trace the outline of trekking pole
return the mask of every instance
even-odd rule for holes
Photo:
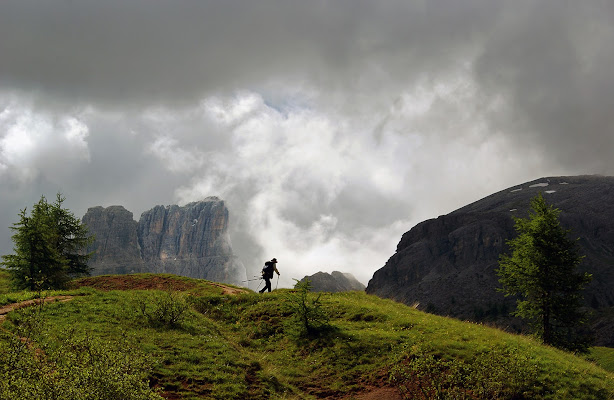
[[[249,279],[241,281],[242,282],[248,282],[262,279],[263,278],[254,277],[254,279]]]
[[[257,279],[249,279],[245,280],[240,281],[243,283],[247,283],[247,285],[246,285],[249,289],[249,284],[252,280],[253,281]]]
[[[278,275],[276,285],[275,290],[277,290],[279,279],[279,273]]]

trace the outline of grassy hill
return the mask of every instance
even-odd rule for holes
[[[36,393],[22,399],[45,398],[41,393],[64,390],[58,398],[69,399],[121,398],[130,399],[360,399],[378,388],[389,388],[399,398],[512,399],[614,399],[613,349],[596,348],[590,356],[576,356],[538,344],[530,338],[508,334],[496,329],[423,313],[407,306],[357,292],[319,295],[293,290],[281,290],[262,295],[205,281],[168,275],[139,274],[126,276],[106,276],[77,280],[72,290],[42,293],[43,298],[69,294],[73,298],[10,312],[2,323],[0,367],[1,378],[0,393]],[[11,293],[0,283],[0,305],[37,297],[36,292]],[[95,393],[119,393],[102,397]],[[27,388],[28,382],[39,388]],[[0,282],[7,276],[0,272]]]

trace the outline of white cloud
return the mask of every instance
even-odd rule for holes
[[[29,109],[7,107],[0,116],[0,133],[5,132],[0,138],[0,164],[4,173],[12,174],[18,180],[26,183],[31,181],[42,173],[53,176],[54,174],[63,175],[71,173],[71,169],[81,162],[89,162],[90,156],[87,141],[89,130],[87,126],[76,117],[68,115],[55,116],[45,113],[37,113]],[[61,162],[55,158],[61,153]]]
[[[156,157],[171,171],[177,173],[191,172],[200,168],[201,168],[204,163],[204,154],[197,150],[188,150],[181,147],[177,139],[170,137],[162,136],[164,137],[159,137],[151,144],[149,146],[147,150]]]
[[[458,85],[455,90],[435,95],[427,91],[401,96],[412,100],[395,107],[383,117],[376,112],[356,118],[342,113],[331,114],[324,109],[308,107],[293,107],[281,112],[265,102],[262,96],[254,92],[240,92],[229,98],[211,98],[204,101],[206,114],[212,123],[229,135],[231,146],[216,152],[204,160],[202,171],[174,192],[180,204],[215,194],[229,202],[231,214],[242,221],[241,229],[252,237],[264,254],[292,261],[293,274],[312,273],[314,268],[329,270],[332,266],[354,268],[365,280],[369,269],[381,266],[394,250],[401,233],[420,221],[452,210],[478,198],[476,192],[486,194],[500,176],[515,176],[520,165],[512,163],[503,156],[509,144],[504,136],[488,134],[483,117],[465,110],[462,105],[476,95],[471,85]],[[446,109],[446,116],[457,123],[438,124],[439,114],[433,112],[434,103]],[[414,109],[411,104],[423,105]]]

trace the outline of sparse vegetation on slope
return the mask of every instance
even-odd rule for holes
[[[614,373],[614,348],[602,347],[593,347],[588,358],[598,363],[601,367],[610,372]]]
[[[4,294],[10,292],[11,288],[10,287],[10,276],[9,272],[5,270],[0,268],[0,294]]]
[[[204,281],[163,275],[135,275],[131,276],[88,278],[75,283],[94,287],[83,290],[69,302],[45,305],[40,312],[46,326],[44,338],[33,338],[31,351],[40,348],[61,348],[67,329],[96,341],[113,341],[138,351],[139,357],[150,358],[148,377],[151,386],[161,397],[169,399],[352,399],[370,388],[386,386],[395,387],[407,398],[433,397],[467,399],[493,398],[502,399],[608,399],[614,397],[614,375],[586,360],[553,348],[543,346],[526,337],[511,335],[491,328],[427,314],[397,303],[361,293],[320,294],[321,310],[327,314],[327,328],[309,336],[290,334],[296,327],[292,309],[287,307],[288,296],[296,295],[292,290],[279,290],[264,295],[248,292],[231,295],[223,293],[223,288]],[[153,306],[157,300],[187,302],[189,306],[174,324],[154,324],[141,311],[139,306],[145,298]],[[13,311],[3,326],[7,331],[17,332],[28,310]],[[169,297],[162,284],[151,289],[151,282],[163,282],[171,292],[181,292]],[[6,334],[0,339],[6,344],[11,338]],[[112,290],[102,289],[113,280]],[[55,354],[49,352],[50,362]]]

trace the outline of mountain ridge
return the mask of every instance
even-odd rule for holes
[[[578,270],[593,274],[593,279],[585,291],[585,304],[598,314],[592,322],[598,344],[614,345],[614,331],[611,320],[606,317],[614,306],[614,200],[614,177],[594,175],[545,177],[507,188],[471,203],[447,214],[421,222],[402,235],[395,252],[383,267],[375,272],[366,289],[367,293],[393,299],[435,313],[478,322],[488,321],[514,331],[522,331],[525,327],[519,320],[509,317],[509,313],[515,306],[513,298],[505,297],[495,289],[500,286],[495,272],[500,254],[508,251],[507,241],[516,235],[512,216],[527,217],[530,206],[530,199],[542,192],[546,201],[561,210],[560,219],[562,226],[571,230],[573,237],[579,237],[580,252],[586,257]]]
[[[330,293],[349,291],[362,291],[365,289],[365,285],[360,282],[350,273],[345,273],[338,271],[334,271],[330,273],[320,271],[312,275],[306,276],[299,281],[309,280],[311,285],[311,291],[318,292],[332,292]]]

